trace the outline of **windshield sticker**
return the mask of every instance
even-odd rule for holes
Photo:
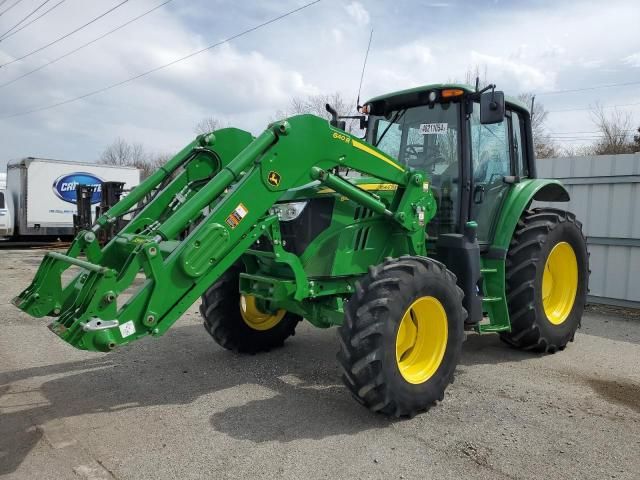
[[[420,126],[419,133],[423,135],[436,134],[446,134],[448,129],[448,123],[428,123],[426,124],[421,124]]]

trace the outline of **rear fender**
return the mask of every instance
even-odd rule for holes
[[[548,179],[528,179],[515,184],[509,193],[505,200],[495,232],[494,240],[492,244],[492,250],[497,249],[502,249],[507,250],[518,222],[524,210],[529,207],[533,200],[551,202],[568,202],[570,199],[569,193],[560,181]]]

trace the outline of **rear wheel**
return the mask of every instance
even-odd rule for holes
[[[238,289],[240,268],[232,267],[203,294],[200,310],[207,331],[219,345],[227,349],[242,353],[255,353],[282,346],[287,338],[295,334],[295,327],[302,317],[282,310],[267,312],[261,310],[255,297],[240,294]]]
[[[580,324],[588,290],[588,256],[585,239],[581,229],[581,225],[571,213],[557,209],[539,208],[524,212],[516,230],[507,255],[507,297],[511,322],[511,332],[503,332],[500,337],[509,344],[522,349],[553,353],[564,348],[569,341],[573,341],[575,333]]]
[[[456,286],[456,277],[440,263],[427,258],[407,256],[388,260],[382,264],[371,268],[369,272],[357,285],[356,292],[346,306],[344,323],[338,330],[341,346],[338,359],[343,371],[343,381],[356,399],[371,410],[394,416],[412,416],[443,399],[445,389],[453,380],[453,375],[459,359],[464,335],[463,325],[466,314],[462,306],[462,290]]]

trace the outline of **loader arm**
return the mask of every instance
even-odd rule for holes
[[[66,254],[47,253],[31,285],[12,301],[16,306],[34,317],[55,316],[50,329],[64,340],[80,349],[106,351],[144,336],[162,334],[231,266],[270,228],[278,222],[278,216],[269,210],[289,190],[315,182],[388,218],[391,225],[414,241],[413,251],[424,252],[424,226],[435,213],[435,205],[425,173],[406,169],[378,149],[312,115],[301,115],[271,124],[257,139],[238,129],[225,129],[199,137],[97,220],[92,230],[80,232]],[[385,202],[341,177],[337,167],[344,167],[398,186],[391,202]],[[132,212],[137,215],[110,243],[101,248],[95,233],[119,217]],[[70,266],[80,271],[63,287],[63,275]],[[146,197],[147,203],[140,211],[136,207]]]

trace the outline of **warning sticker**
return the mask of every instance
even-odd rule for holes
[[[132,335],[136,332],[135,326],[133,321],[128,321],[123,324],[119,325],[120,332],[122,337],[125,338]]]
[[[420,125],[419,133],[423,135],[436,134],[446,134],[448,130],[448,123],[427,123]]]
[[[248,212],[247,208],[241,203],[232,211],[232,213],[227,217],[226,222],[232,230],[237,227],[237,226],[247,214]]]

